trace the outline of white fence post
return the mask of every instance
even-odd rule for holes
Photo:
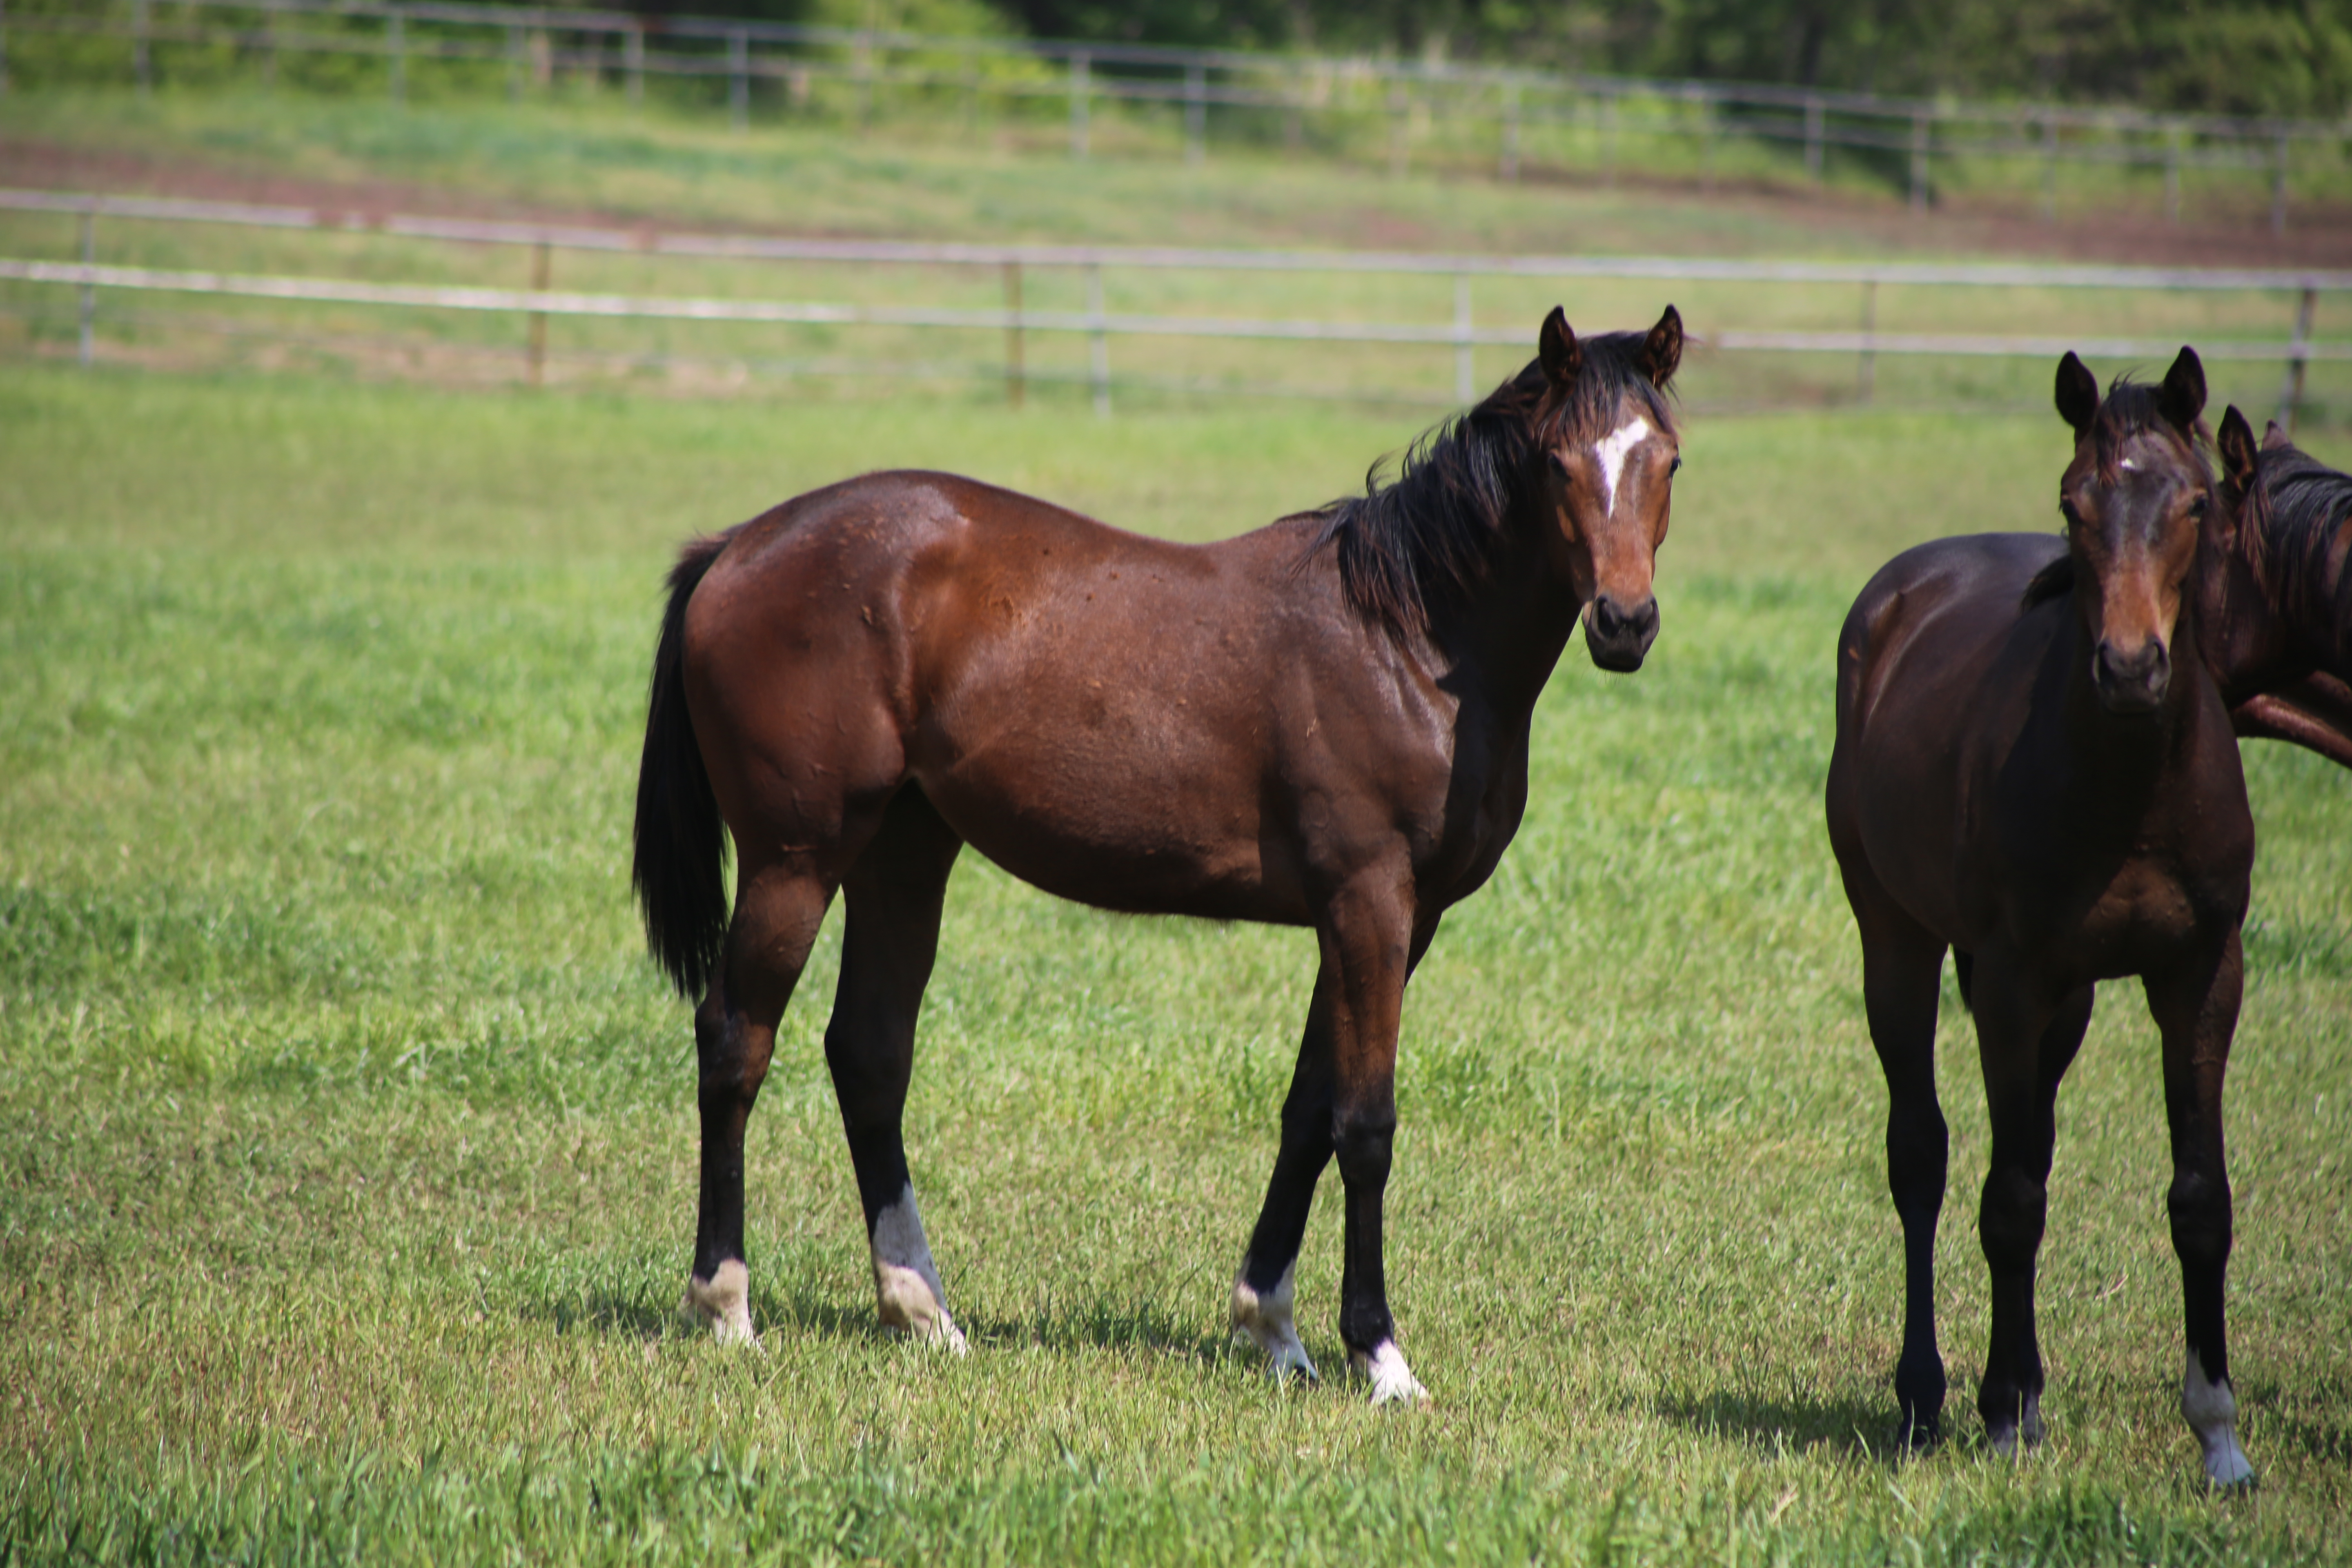
[[[1454,279],[1455,402],[1466,405],[1474,400],[1475,393],[1474,349],[1475,342],[1469,276],[1457,273]]]
[[[1517,184],[1520,174],[1520,101],[1521,87],[1514,80],[1504,86],[1504,126],[1498,173],[1503,182]]]
[[[642,22],[634,22],[625,34],[625,68],[626,75],[628,102],[633,110],[642,107],[644,95],[645,49],[645,28]]]
[[[1022,267],[1018,258],[1003,262],[1003,274],[1005,304],[1007,344],[1006,374],[1008,402],[1016,410],[1024,405],[1025,398],[1025,374],[1023,316],[1023,286]]]
[[[1874,279],[1865,279],[1862,286],[1862,302],[1860,330],[1861,346],[1857,369],[1857,401],[1865,405],[1873,401],[1874,390],[1875,333],[1875,300],[1878,282]]]
[[[749,99],[749,42],[746,29],[735,28],[728,36],[730,125],[737,132],[743,132],[748,126]]]
[[[1088,310],[1091,321],[1090,353],[1090,376],[1094,414],[1099,417],[1107,417],[1111,411],[1108,337],[1101,265],[1095,261],[1087,267]]]
[[[2295,321],[2289,347],[2289,354],[2277,422],[2293,437],[2304,392],[2317,291],[2314,287],[2302,289]]]
[[[95,287],[85,280],[80,290],[79,354],[80,366],[89,368],[94,359]],[[95,265],[95,247],[94,239],[96,209],[94,202],[83,211],[80,227],[81,257],[84,267]]]
[[[1204,162],[1206,132],[1205,68],[1198,62],[1187,65],[1185,81],[1185,130],[1187,163],[1197,165]]]
[[[2275,139],[2274,174],[2271,218],[2271,226],[2274,235],[2282,236],[2285,233],[2288,184],[2289,137],[2282,132]]]
[[[1930,126],[1927,115],[1920,114],[1913,117],[1911,142],[1909,205],[1913,213],[1925,213],[1928,205]]]

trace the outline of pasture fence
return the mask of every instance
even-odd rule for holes
[[[1781,151],[1818,184],[1833,152],[1903,191],[1916,210],[1937,199],[1939,166],[1986,162],[2035,170],[2042,216],[2055,217],[2062,166],[2161,173],[2166,216],[2179,222],[2188,171],[2267,184],[2272,226],[2284,230],[2295,168],[2329,180],[2344,174],[2352,121],[2154,112],[2131,108],[1907,98],[1752,83],[1658,79],[1465,63],[846,29],[736,18],[643,16],[621,11],[448,4],[443,0],[0,0],[0,91],[11,85],[10,37],[102,43],[101,52],[16,62],[24,78],[127,73],[143,93],[163,79],[239,72],[274,84],[285,58],[340,58],[382,73],[381,91],[404,102],[423,64],[513,99],[561,78],[614,85],[641,105],[649,78],[698,85],[741,128],[754,110],[811,114],[822,100],[862,123],[887,97],[902,105],[922,99],[974,121],[982,101],[1066,105],[1069,154],[1089,157],[1098,102],[1170,115],[1191,163],[1207,157],[1213,110],[1221,132],[1304,150],[1311,132],[1328,145],[1381,143],[1397,172],[1434,153],[1443,127],[1457,154],[1476,146],[1499,180],[1516,181],[1540,161],[1545,132],[1572,132],[1602,178],[1614,180],[1626,142],[1675,146],[1712,189],[1722,147],[1741,142]]]
[[[1853,355],[1858,395],[1866,402],[1880,356],[2050,357],[2069,350],[2111,357],[2170,355],[2180,337],[1895,331],[1875,326],[1879,289],[2143,290],[2176,294],[2227,292],[2276,297],[2290,324],[2284,339],[2200,338],[2197,348],[2207,360],[2272,362],[2283,366],[2278,419],[2294,426],[2312,362],[2352,360],[2352,344],[2313,336],[2318,297],[2352,291],[2352,269],[2139,267],[1874,261],[1769,261],[1671,257],[1517,256],[1213,249],[1159,247],[886,241],[657,231],[43,190],[0,189],[0,211],[64,215],[78,219],[78,259],[0,258],[0,280],[77,289],[79,358],[92,361],[100,290],[210,295],[302,303],[497,313],[523,319],[530,380],[540,382],[547,354],[546,321],[562,317],[974,331],[1003,334],[1006,395],[1018,404],[1033,378],[1024,346],[1028,334],[1077,334],[1087,340],[1087,388],[1098,414],[1112,406],[1110,340],[1119,337],[1417,345],[1452,353],[1454,403],[1475,397],[1474,349],[1527,342],[1528,324],[1478,325],[1472,308],[1477,279],[1637,279],[1668,282],[1854,286],[1861,326],[1850,331],[1755,329],[1694,321],[1692,338],[1715,352]],[[519,289],[100,264],[96,257],[100,218],[377,235],[528,251],[531,286]],[[552,256],[565,250],[696,258],[966,269],[1002,279],[999,308],[580,291],[552,288]],[[1452,319],[1420,321],[1113,311],[1105,307],[1104,273],[1126,269],[1185,273],[1388,274],[1452,279]],[[1049,268],[1083,275],[1087,308],[1076,311],[1025,305],[1024,276]]]

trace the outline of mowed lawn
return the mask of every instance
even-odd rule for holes
[[[688,1018],[645,960],[626,881],[628,823],[660,577],[675,542],[870,466],[957,468],[1172,537],[1213,538],[1346,490],[1410,421],[1283,407],[1097,421],[943,402],[798,405],[448,394],[323,380],[94,376],[16,363],[0,370],[0,1559],[525,1559],[1952,1562],[2337,1557],[2352,1495],[2352,776],[2274,745],[2247,751],[2262,845],[2228,1113],[2239,1228],[2231,1289],[2233,1361],[2259,1492],[2212,1498],[2177,1408],[2182,1345],[2156,1040],[2136,984],[2111,986],[2064,1093],[2040,1295],[2051,1440],[2023,1464],[1989,1454],[1972,1408],[1987,1317],[1973,1215],[1987,1145],[1970,1029],[1948,981],[1941,1072],[1955,1153],[1938,1263],[1954,1440],[1926,1458],[1898,1458],[1889,1379],[1900,1325],[1899,1232],[1883,1184],[1883,1091],[1861,1018],[1856,947],[1821,823],[1835,626],[1870,569],[1901,545],[1941,531],[2048,526],[2066,435],[2054,416],[1802,415],[1690,422],[1650,665],[1612,678],[1571,646],[1538,715],[1528,820],[1492,885],[1450,916],[1407,1001],[1390,1228],[1391,1298],[1429,1407],[1370,1411],[1337,1342],[1337,1178],[1328,1179],[1300,1267],[1301,1324],[1326,1383],[1276,1387],[1225,1338],[1225,1292],[1263,1186],[1314,960],[1304,933],[1109,917],[1045,900],[968,854],[956,874],[909,1105],[910,1159],[969,1358],[882,1337],[821,1047],[838,917],[803,982],[751,1130],[749,1189],[758,1355],[717,1348],[674,1317],[695,1221]]]

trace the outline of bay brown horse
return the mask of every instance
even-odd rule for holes
[[[2201,545],[2225,505],[2199,447],[2206,387],[2197,355],[2184,348],[2158,388],[2118,381],[2105,396],[2073,353],[2059,365],[2056,404],[2076,439],[2059,487],[2067,543],[2053,561],[2042,536],[1994,534],[1937,541],[1898,555],[1863,590],[1839,636],[1836,738],[1825,799],[1831,837],[1862,940],[1867,1021],[1888,1083],[1888,1178],[1905,1236],[1907,1304],[1895,1391],[1911,1440],[1934,1439],[1947,1387],[1934,1321],[1933,1244],[1945,1184],[1948,1140],[1935,1086],[1934,1052],[1941,960],[1949,948],[1976,1026],[1992,1133],[1979,1230],[1991,1276],[1991,1325],[1978,1406],[1997,1450],[2039,1441],[2043,1376],[2034,1319],[2034,1273],[2044,1226],[2057,1090],[2087,1028],[2098,981],[2138,974],[2159,1030],[2174,1175],[2167,1200],[2186,1300],[2183,1408],[2213,1482],[2238,1485],[2253,1475],[2238,1442],[2224,1326],[2223,1279],[2232,1226],[2221,1126],[2221,1087],[2242,987],[2240,929],[2248,903],[2254,837],[2230,711],[2202,654],[2195,583]]]
[[[2294,447],[2273,423],[2257,447],[2246,420],[2232,407],[2217,433],[2226,494],[2231,502],[2232,527],[2222,542],[2226,570],[2212,575],[2221,602],[2207,618],[2221,627],[2210,652],[2241,735],[2290,741],[2352,767],[2352,477],[2333,469]]]
[[[1660,625],[1652,584],[1679,447],[1665,392],[1681,359],[1683,327],[1671,306],[1650,331],[1577,338],[1558,309],[1541,323],[1537,360],[1410,451],[1392,482],[1219,543],[1189,547],[1125,533],[1042,501],[943,473],[877,473],[809,493],[682,553],[656,655],[635,821],[634,874],[653,952],[696,1011],[702,1139],[700,1217],[686,1304],[728,1339],[752,1338],[742,1234],[744,1130],[770,1061],[774,1032],[836,889],[847,902],[840,980],[824,1044],[862,1201],[882,1322],[961,1348],[918,1214],[900,1131],[920,1000],[933,963],[949,872],[964,843],[1041,889],[1103,908],[1312,927],[1321,957],[1268,1190],[1231,1296],[1232,1317],[1281,1372],[1315,1373],[1293,1322],[1293,1272],[1317,1180],[1335,1159],[1345,1191],[1340,1338],[1377,1403],[1424,1394],[1397,1347],[1382,1269],[1382,1196],[1391,1161],[1399,1020],[1404,988],[1446,909],[1486,881],[1522,819],[1532,707],[1579,621],[1597,666],[1638,668]],[[729,835],[740,862],[730,918],[721,880]]]

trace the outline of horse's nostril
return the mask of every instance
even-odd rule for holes
[[[2169,665],[2168,651],[2161,641],[2150,638],[2127,655],[2103,638],[2096,650],[2096,672],[2103,686],[2118,694],[2126,693],[2160,697],[2168,687]]]

